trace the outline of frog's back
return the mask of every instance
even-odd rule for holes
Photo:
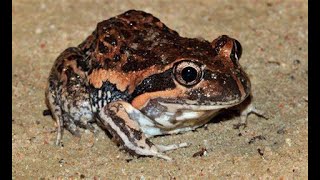
[[[150,14],[140,11],[130,10],[120,15],[98,23],[96,31],[93,34],[91,38],[97,40],[92,45],[92,50],[95,57],[101,66],[108,68],[121,67],[122,72],[126,72],[142,70],[154,65],[166,65],[180,58],[188,56],[188,57],[203,60],[208,57],[214,57],[214,53],[211,45],[208,41],[181,37],[176,31],[170,29],[157,18]],[[82,48],[84,44],[80,45]]]

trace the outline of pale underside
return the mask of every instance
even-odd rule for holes
[[[131,106],[128,108],[126,110],[130,118],[136,121],[139,125],[142,132],[148,137],[167,134],[174,134],[181,133],[187,131],[193,130],[205,124],[218,114],[220,110],[229,107],[234,106],[234,104],[230,105],[210,105],[206,106],[192,105],[179,105],[177,104],[159,103],[163,106],[167,107],[168,110],[157,114],[159,115],[152,119],[145,114],[152,114],[152,112],[147,112],[143,113]]]

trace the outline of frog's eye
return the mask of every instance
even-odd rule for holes
[[[233,47],[230,55],[230,58],[234,60],[239,60],[242,54],[242,47],[239,41],[238,41],[234,39],[233,43]]]
[[[202,77],[202,71],[201,67],[197,64],[191,61],[182,61],[175,65],[174,70],[174,75],[176,80],[181,84],[185,86],[191,86],[196,84],[199,83]]]

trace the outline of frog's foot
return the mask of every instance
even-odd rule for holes
[[[80,121],[76,121],[79,123],[77,125],[74,120],[71,116],[66,113],[65,113],[61,115],[63,116],[57,116],[57,122],[56,120],[57,126],[57,135],[56,142],[55,144],[59,146],[63,146],[62,141],[62,140],[64,129],[68,130],[71,134],[79,138],[81,137],[81,133],[80,128],[92,130],[90,131],[95,132],[96,128],[93,127],[92,124],[81,124]]]
[[[71,118],[64,118],[64,128],[68,130],[71,134],[77,137],[81,137],[81,134],[79,128],[74,122]]]
[[[67,112],[64,112],[62,116],[63,120],[63,127],[68,130],[71,134],[79,138],[81,137],[81,135],[84,131],[84,129],[90,130],[92,133],[97,134],[97,131],[98,133],[100,129],[96,126],[94,126],[95,122],[94,117],[93,119],[92,113],[87,111],[88,108],[86,107],[80,107],[82,108],[78,108],[75,110]]]
[[[247,125],[247,121],[248,117],[251,113],[257,114],[256,115],[265,119],[268,119],[268,117],[267,117],[265,112],[261,110],[257,109],[256,108],[253,104],[250,103],[250,104],[243,109],[240,114],[240,121],[239,123],[234,125],[234,128],[237,129],[238,129],[243,126],[244,127],[248,126]]]
[[[103,130],[108,130],[113,137],[113,138],[117,143],[131,154],[139,156],[153,156],[161,158],[167,160],[172,160],[171,158],[161,153],[161,152],[175,149],[186,146],[185,143],[166,146],[160,145],[156,145],[149,141],[145,134],[142,132],[139,124],[134,118],[141,117],[141,114],[129,114],[133,112],[132,109],[133,107],[129,104],[123,101],[119,101],[107,105],[100,111],[98,115],[97,122]]]

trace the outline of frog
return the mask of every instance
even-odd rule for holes
[[[182,37],[176,31],[169,28],[156,17],[149,13],[138,10],[129,10],[121,14],[98,23],[93,32],[78,46],[65,49],[56,59],[50,73],[45,94],[47,106],[57,126],[56,144],[61,146],[64,129],[76,136],[81,137],[81,129],[88,129],[94,132],[100,130],[107,132],[118,146],[133,155],[140,157],[156,157],[167,160],[173,160],[165,152],[189,146],[187,142],[168,145],[154,144],[150,139],[157,136],[178,134],[194,130],[206,124],[222,110],[239,105],[251,94],[251,84],[248,76],[239,63],[242,52],[242,47],[239,41],[226,35],[222,35],[210,42],[203,39]]]

